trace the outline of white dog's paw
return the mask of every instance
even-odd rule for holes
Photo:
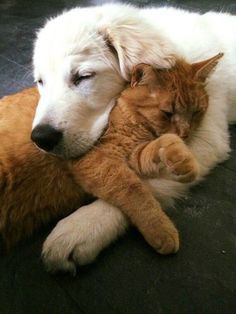
[[[76,265],[84,265],[93,262],[103,248],[110,244],[119,235],[124,232],[127,225],[127,222],[123,215],[119,210],[100,200],[96,200],[93,204],[82,207],[72,214],[59,222],[43,244],[42,257],[47,270],[53,273],[59,271],[69,272],[74,275],[76,274]]]
[[[84,232],[79,225],[75,226],[66,218],[59,222],[55,228],[46,240],[43,246],[42,255],[43,260],[47,270],[51,272],[63,271],[68,272],[74,275],[76,274],[76,264],[84,265],[92,262],[100,252],[100,247],[97,245],[96,240]]]

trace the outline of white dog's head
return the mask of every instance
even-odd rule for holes
[[[38,34],[34,52],[34,73],[41,96],[33,123],[32,140],[41,148],[49,152],[65,158],[77,157],[87,151],[96,141],[100,136],[107,124],[109,113],[113,106],[117,97],[124,87],[129,78],[130,71],[135,64],[143,62],[162,67],[169,67],[175,60],[170,52],[171,48],[143,20],[138,9],[123,5],[116,5],[112,4],[99,7],[83,8],[76,8],[48,21]]]

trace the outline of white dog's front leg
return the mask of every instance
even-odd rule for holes
[[[59,222],[47,238],[43,246],[42,257],[47,269],[52,272],[60,270],[72,272],[74,275],[76,272],[76,264],[82,265],[90,263],[95,259],[100,252],[120,235],[124,233],[128,225],[128,222],[122,212],[116,208],[101,200],[97,200],[89,205],[80,208],[72,214]]]

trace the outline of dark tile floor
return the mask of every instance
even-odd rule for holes
[[[25,314],[110,313],[153,313],[220,313],[228,314],[236,312],[236,198],[235,190],[236,183],[236,127],[231,127],[233,151],[230,160],[218,166],[206,180],[192,191],[191,195],[170,212],[181,232],[182,247],[178,255],[170,257],[161,257],[154,253],[134,229],[104,252],[95,264],[80,269],[76,278],[61,275],[51,276],[45,272],[40,260],[40,249],[43,241],[52,226],[42,230],[30,240],[21,244],[9,256],[0,255],[0,314]],[[0,0],[0,95],[4,95],[32,85],[31,64],[32,44],[35,32],[47,17],[76,5],[93,5],[103,1],[47,0]],[[227,11],[236,13],[236,1],[173,1],[159,2],[143,0],[145,1],[128,1],[139,5],[156,4],[168,4],[201,11],[213,9]]]

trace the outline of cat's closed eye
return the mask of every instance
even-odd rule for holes
[[[166,118],[171,119],[171,117],[175,114],[173,112],[165,110],[161,110],[161,111],[164,115]]]
[[[197,111],[193,112],[192,116],[195,117],[201,114],[202,112],[202,110],[198,109],[200,110],[195,110]]]

